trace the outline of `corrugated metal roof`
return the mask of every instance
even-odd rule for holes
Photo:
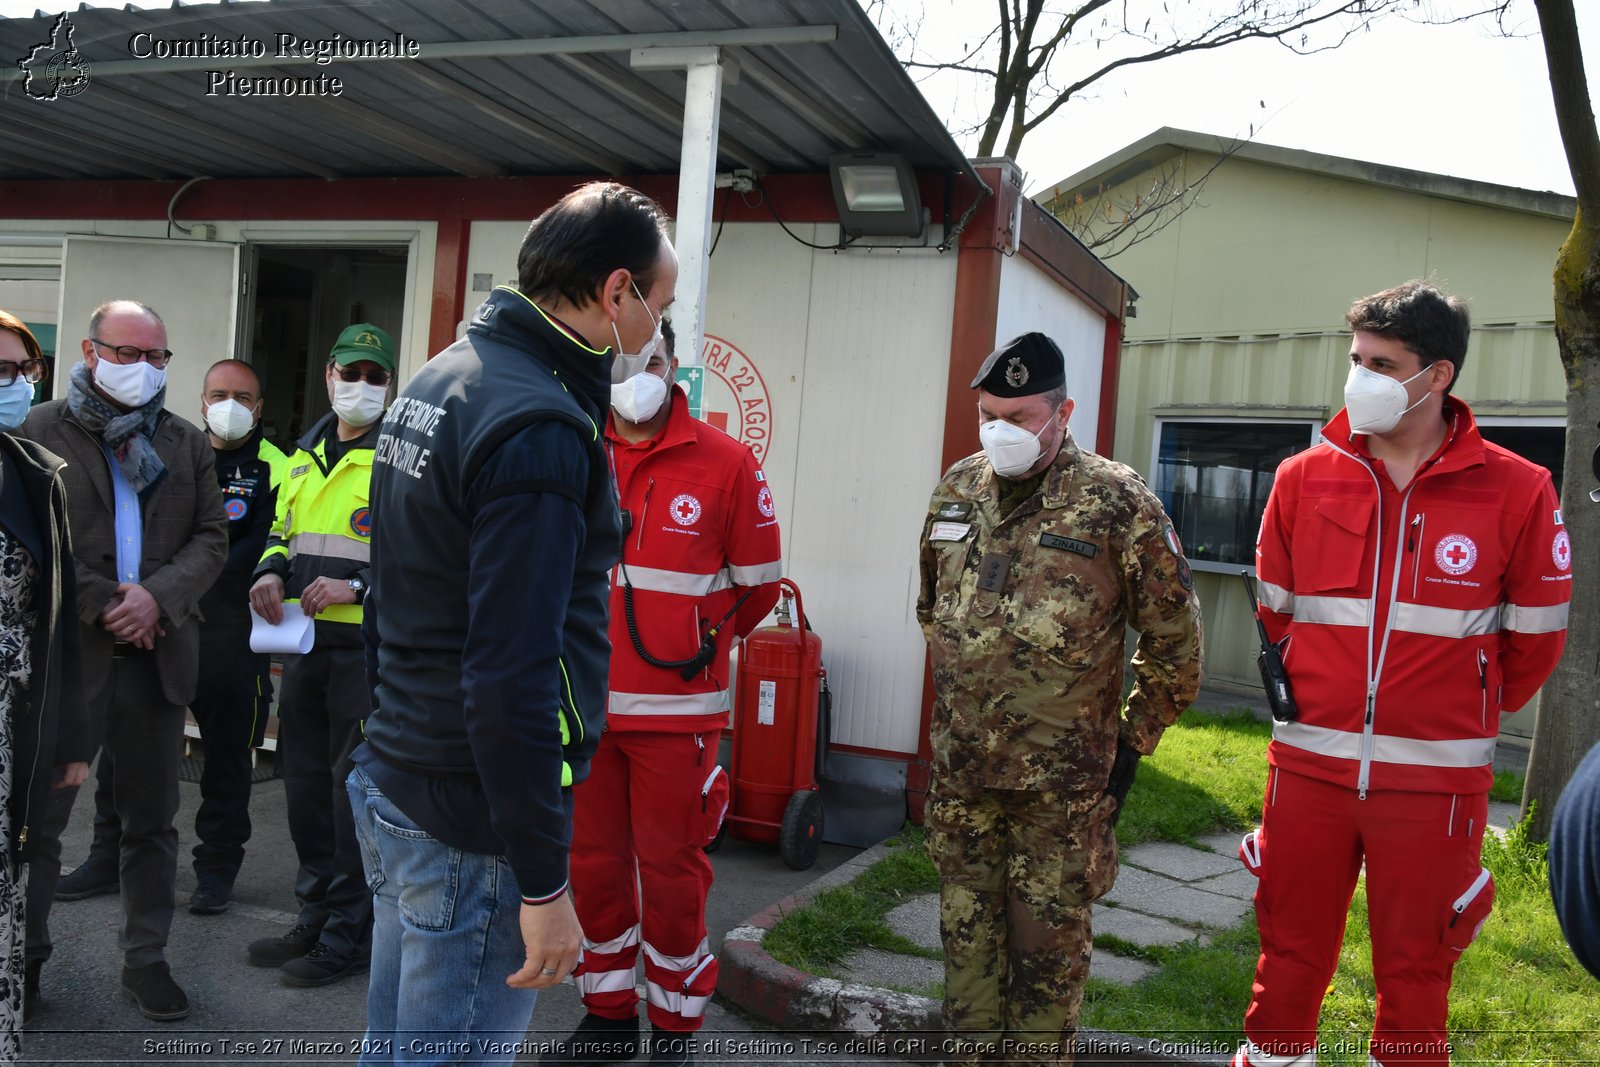
[[[53,100],[30,99],[17,66],[51,36],[54,14],[0,21],[0,82],[9,150],[0,154],[0,179],[609,174],[656,174],[677,172],[685,85],[684,70],[631,69],[628,49],[645,44],[686,45],[722,42],[724,60],[740,70],[723,85],[719,167],[768,173],[821,171],[832,153],[866,149],[900,151],[918,168],[973,173],[961,151],[854,0],[369,0],[359,3],[322,0],[227,1],[142,10],[81,7],[69,13],[73,46],[89,67],[83,91]],[[279,61],[278,34],[309,41],[417,41],[418,58]],[[208,96],[209,71],[232,71],[241,79],[338,77],[345,86],[340,96]],[[216,56],[221,42],[260,42],[266,55],[254,60]],[[41,68],[62,51],[59,41],[34,59],[34,92],[51,86]],[[157,56],[162,43],[213,55]],[[801,43],[756,43],[786,38],[829,38]]]

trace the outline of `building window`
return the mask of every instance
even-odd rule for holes
[[[1198,569],[1224,571],[1254,564],[1254,543],[1279,463],[1312,445],[1318,427],[1310,421],[1287,422],[1240,419],[1189,421],[1162,420],[1158,425],[1158,444],[1153,487],[1175,526],[1190,562]]]
[[[1478,429],[1484,440],[1497,444],[1522,457],[1551,471],[1556,493],[1561,493],[1564,467],[1565,430],[1564,419],[1485,416],[1478,419]]]

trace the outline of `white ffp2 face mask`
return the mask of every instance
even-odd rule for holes
[[[251,410],[230,397],[209,405],[204,412],[204,420],[209,430],[220,440],[230,443],[243,440],[254,429],[255,417]]]
[[[611,380],[614,385],[621,384],[644,371],[649,359],[663,340],[662,321],[653,314],[634,283],[630,282],[637,297],[654,324],[653,333],[637,353],[631,354],[624,350],[615,320],[611,324],[616,342],[611,370]]]
[[[631,423],[645,423],[657,414],[668,395],[669,389],[664,377],[648,372],[643,372],[631,376],[624,381],[611,387],[611,405],[617,417]]]
[[[94,366],[93,379],[96,385],[112,399],[128,408],[139,408],[149,402],[165,386],[166,368],[157,368],[143,360],[130,364],[118,364],[101,357]]]
[[[1404,386],[1428,371],[1432,364],[1402,382],[1370,370],[1359,364],[1352,364],[1344,389],[1345,406],[1352,434],[1383,434],[1392,430],[1404,415],[1422,403],[1427,397],[1426,393],[1414,403],[1407,405],[1408,395]]]
[[[1042,452],[1040,436],[1055,421],[1053,416],[1038,432],[1032,433],[1007,421],[997,419],[980,423],[979,434],[983,449],[997,475],[1008,478],[1013,478],[1023,475],[1037,462]]]
[[[340,419],[354,427],[364,427],[376,422],[383,413],[388,393],[388,386],[377,386],[363,381],[347,382],[336,379],[333,383],[333,391],[331,401],[333,409]]]

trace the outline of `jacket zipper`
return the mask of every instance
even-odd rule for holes
[[[714,765],[711,771],[703,783],[701,794],[702,798],[702,814],[707,813],[709,794],[718,776],[722,773],[722,769],[720,765]]]
[[[1418,544],[1423,540],[1423,532],[1425,524],[1425,515],[1419,512],[1412,521],[1407,540],[1407,553],[1410,557],[1410,561],[1413,574],[1413,585],[1412,592],[1413,602],[1416,602],[1419,594],[1420,568],[1420,557],[1416,552]]]
[[[1477,653],[1480,676],[1480,684],[1482,700],[1481,709],[1481,721],[1482,729],[1487,730],[1487,656],[1485,651],[1480,648]]]
[[[703,766],[703,762],[705,750],[704,742],[699,734],[694,734],[694,738],[697,749],[697,767]]]
[[[641,507],[639,526],[636,539],[636,550],[642,551],[642,537],[648,513],[648,504],[655,480],[653,476],[648,479]]]

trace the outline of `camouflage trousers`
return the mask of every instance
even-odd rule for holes
[[[1073,793],[972,788],[935,776],[925,810],[926,844],[941,881],[941,929],[945,970],[944,1020],[947,1031],[947,1063],[1073,1063],[1072,1047],[1092,948],[1090,903],[1111,889],[1117,874],[1115,836],[1110,823],[1115,801]]]

